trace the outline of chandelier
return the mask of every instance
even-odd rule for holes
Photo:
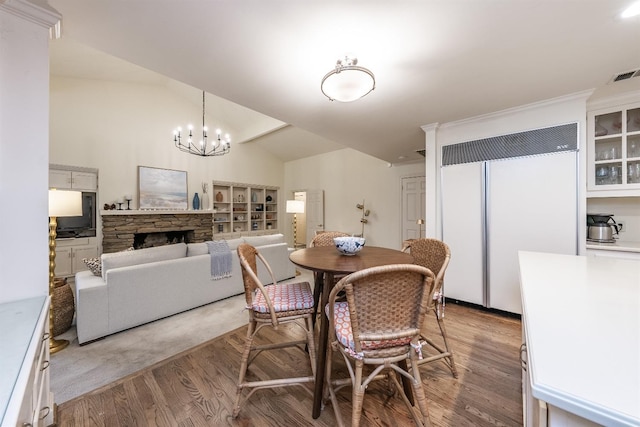
[[[188,135],[186,143],[182,143],[182,128],[179,127],[173,131],[175,146],[180,150],[187,153],[202,156],[220,156],[230,153],[230,135],[226,133],[223,139],[222,134],[220,129],[216,129],[216,137],[213,141],[208,141],[208,129],[205,125],[205,93],[203,90],[202,97],[202,138],[197,144],[193,140],[193,127],[190,123],[188,126]]]
[[[358,60],[354,57],[345,56],[344,59],[339,59],[336,64],[335,68],[324,76],[321,83],[321,89],[324,95],[328,97],[330,101],[351,102],[363,97],[375,89],[375,78],[372,72],[366,68],[357,66]]]

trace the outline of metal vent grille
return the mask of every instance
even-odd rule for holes
[[[609,83],[614,83],[620,81],[626,80],[631,78],[640,76],[640,69],[634,69],[636,70],[632,70],[616,74],[613,77]]]
[[[444,146],[442,150],[442,166],[458,164],[478,162],[551,153],[577,150],[578,138],[577,139],[578,123],[563,125],[483,139]]]
[[[426,157],[426,150],[422,149],[423,150],[416,150],[416,154],[417,153],[422,156],[425,157]]]

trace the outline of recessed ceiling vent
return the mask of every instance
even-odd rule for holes
[[[614,75],[610,83],[614,83],[620,81],[629,79],[633,77],[637,77],[640,76],[640,69],[635,69],[637,70],[632,70],[621,73]]]
[[[426,157],[426,152],[425,154],[426,150],[424,149],[420,150],[416,150],[416,154],[417,153],[422,156],[425,157]]]

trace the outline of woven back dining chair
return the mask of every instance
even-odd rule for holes
[[[316,356],[312,322],[314,314],[313,296],[308,282],[290,283],[277,283],[268,263],[255,247],[247,244],[242,244],[237,247],[237,252],[240,262],[244,286],[249,322],[242,355],[233,414],[234,418],[238,416],[241,406],[257,390],[269,388],[289,386],[302,386],[311,394],[311,390],[304,385],[314,381],[316,366]],[[294,377],[270,379],[261,378],[254,381],[247,381],[246,376],[249,365],[262,351],[279,350],[289,347],[295,347],[304,353],[306,344],[311,370],[303,375]],[[288,323],[298,325],[305,333],[304,339],[294,340],[284,337],[282,342],[258,345],[253,341],[262,328],[267,327],[288,333],[278,326]],[[257,263],[258,259],[264,266],[272,278],[272,284],[265,287],[257,277]],[[250,389],[246,397],[242,398],[244,389]],[[259,377],[262,373],[256,373]]]
[[[440,240],[432,238],[421,238],[413,240],[407,242],[402,250],[411,254],[414,258],[416,264],[426,267],[436,274],[433,293],[433,298],[430,302],[429,310],[434,313],[442,338],[442,344],[436,343],[429,334],[425,333],[423,327],[422,339],[437,353],[433,355],[424,357],[419,363],[420,364],[432,362],[438,360],[443,360],[449,368],[456,379],[458,376],[453,351],[448,342],[444,319],[444,315],[445,303],[442,288],[444,280],[445,272],[449,263],[451,255],[449,247],[445,243]]]
[[[309,247],[328,246],[336,246],[333,239],[336,237],[349,237],[351,234],[337,231],[323,231],[323,232],[316,234],[309,244]],[[320,311],[319,303],[323,288],[324,282],[321,275],[314,271],[314,305],[317,311]],[[335,276],[335,282],[336,282],[344,276]],[[315,324],[315,318],[314,320],[314,326]]]
[[[336,373],[332,371],[332,357],[327,356],[324,400],[330,400],[339,426],[344,426],[336,392],[348,385],[352,385],[352,426],[357,427],[360,423],[365,391],[371,381],[383,379],[393,386],[407,406],[416,424],[422,426],[430,425],[427,402],[418,367],[420,353],[420,327],[427,311],[435,277],[431,271],[424,267],[411,264],[394,264],[378,267],[373,267],[356,272],[341,279],[331,291],[326,311],[329,320],[330,346],[331,352],[339,352],[343,357],[349,373],[349,378],[333,378]],[[409,381],[419,413],[414,408],[398,379],[398,374]],[[337,301],[337,294],[344,289],[347,301]],[[365,365],[371,365],[372,369],[366,376],[363,372]],[[411,366],[406,370],[408,360]]]

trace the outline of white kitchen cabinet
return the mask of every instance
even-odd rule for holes
[[[93,192],[97,191],[97,173],[80,171],[56,169],[49,169],[49,187],[59,189],[70,189],[82,191],[89,191]]]
[[[2,427],[27,426],[47,426],[54,423],[54,407],[53,396],[50,391],[49,376],[50,357],[49,346],[49,298],[45,296],[0,304],[0,324],[11,325],[11,332],[6,334],[4,344],[5,350],[0,355],[0,363],[3,372],[0,381],[0,423]]]
[[[76,272],[87,270],[86,264],[83,262],[83,258],[94,258],[98,256],[98,247],[97,238],[80,238],[56,239],[55,277],[65,277],[74,276]]]
[[[640,102],[593,110],[588,113],[588,140],[587,171],[588,175],[587,184],[590,197],[605,197],[627,195],[640,195]]]
[[[592,256],[611,257],[616,258],[629,259],[640,260],[640,252],[607,250],[593,249],[587,248],[586,253],[587,256]]]

